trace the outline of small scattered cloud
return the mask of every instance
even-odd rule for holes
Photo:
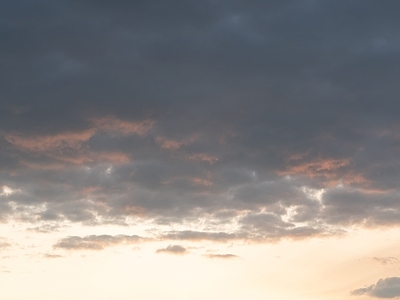
[[[64,257],[64,256],[56,254],[53,254],[47,253],[43,255],[44,258],[48,258],[51,259],[56,258],[60,258]]]
[[[191,178],[190,180],[192,184],[192,185],[197,186],[212,186],[213,184],[210,180],[198,177],[193,177],[195,178]]]
[[[180,255],[185,254],[187,253],[187,249],[179,245],[170,245],[165,248],[158,249],[156,252],[157,253],[163,253],[176,254]]]
[[[394,264],[398,262],[398,259],[395,257],[373,257],[373,261],[374,260],[382,264]]]
[[[8,240],[4,238],[0,238],[0,250],[3,249],[5,249],[11,246],[11,244],[7,241]]]
[[[21,191],[19,190],[15,190],[11,188],[8,186],[4,185],[3,187],[2,185],[2,193],[1,191],[0,196],[6,196],[6,197],[11,195],[15,193],[16,192]]]
[[[207,257],[213,259],[235,259],[240,258],[239,256],[232,254],[207,254],[209,255],[204,255]]]
[[[377,298],[396,298],[400,297],[400,277],[388,277],[390,278],[381,279],[375,284],[362,288],[357,289],[350,292],[350,294],[355,296],[364,295],[368,295]]]
[[[128,236],[130,235],[119,235],[115,236],[107,235],[91,235],[83,237],[75,236],[70,236],[62,239],[57,242],[53,247],[67,250],[102,250],[105,248],[122,244],[130,244],[139,242],[143,240],[143,238],[136,235]]]
[[[182,140],[176,140],[168,138],[164,136],[158,136],[155,138],[155,142],[162,148],[160,149],[172,150],[176,150],[182,147],[182,146],[186,146],[195,141],[196,139],[196,137],[192,137],[186,138]]]
[[[49,233],[58,231],[58,229],[62,226],[51,224],[44,224],[39,226],[31,228],[28,228],[27,231],[30,231],[40,233]]]

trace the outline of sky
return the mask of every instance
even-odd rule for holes
[[[37,299],[192,299],[347,300],[394,299],[400,297],[400,73],[400,1],[338,0],[114,0],[14,0],[0,2],[0,221],[0,298],[8,300]]]

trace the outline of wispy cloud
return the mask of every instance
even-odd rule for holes
[[[399,262],[399,260],[395,257],[373,257],[373,261],[374,260],[380,263],[385,265],[388,264],[394,264]]]
[[[105,248],[122,244],[129,244],[142,242],[144,238],[134,235],[130,236],[126,235],[119,235],[115,236],[107,235],[92,235],[83,237],[75,236],[71,236],[61,239],[52,247],[67,250],[102,250]]]
[[[212,259],[235,259],[240,258],[236,255],[232,254],[208,254],[206,255],[205,256]]]

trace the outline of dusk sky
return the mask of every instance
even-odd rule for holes
[[[3,0],[0,6],[0,299],[11,300],[202,299],[343,300],[394,299],[400,295],[400,0],[330,0]]]

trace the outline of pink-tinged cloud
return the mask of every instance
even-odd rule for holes
[[[20,161],[19,164],[24,167],[35,170],[61,170],[71,166],[79,166],[96,162],[116,164],[122,164],[130,161],[129,156],[123,153],[119,152],[100,152],[100,153],[88,151],[79,151],[79,150],[74,153],[68,155],[64,155],[56,153],[55,154],[51,153],[47,154],[47,157],[51,159],[52,161],[38,163],[25,160]]]
[[[116,133],[119,134],[132,135],[130,134],[144,135],[153,127],[155,122],[153,120],[131,121],[121,120],[114,117],[104,117],[102,118],[92,119],[92,122],[97,130]]]
[[[295,154],[289,157],[288,162],[288,167],[283,171],[279,171],[278,175],[282,176],[291,175],[303,175],[311,178],[318,177],[325,177],[325,186],[334,186],[338,184],[353,185],[365,187],[371,186],[372,182],[366,178],[360,173],[356,173],[351,170],[344,170],[344,168],[348,167],[350,163],[350,159],[320,159],[309,161],[303,161],[304,157],[308,154],[306,153]]]
[[[15,134],[9,134],[5,135],[5,139],[10,143],[16,147],[27,151],[38,152],[43,152],[60,149],[67,148],[74,149],[78,149],[94,135],[95,131],[94,129],[90,129],[79,132],[67,132],[50,135],[39,136],[25,137],[21,135]]]
[[[211,165],[217,162],[219,159],[218,157],[209,155],[208,154],[200,153],[202,154],[197,154],[189,155],[186,157],[188,160],[201,161],[207,162]]]
[[[295,153],[290,154],[287,160],[290,162],[293,161],[298,161],[303,159],[308,155],[310,151],[305,151],[307,152]]]
[[[172,177],[174,178],[170,178],[161,182],[164,185],[168,185],[173,184],[177,182],[188,182],[193,186],[210,186],[214,184],[210,181],[210,180],[198,177],[193,177],[189,178],[185,177]]]
[[[167,138],[162,136],[157,136],[155,140],[158,145],[163,149],[172,150],[176,150],[180,148],[180,147],[185,144],[183,142],[170,139]]]
[[[195,177],[190,179],[191,183],[196,186],[210,186],[214,184],[209,180],[197,177]]]
[[[65,169],[65,165],[64,163],[54,162],[41,163],[31,162],[23,160],[19,162],[20,165],[26,168],[36,170],[60,170]]]
[[[189,144],[193,142],[198,138],[194,136],[185,139],[178,141],[179,140],[170,139],[164,136],[157,136],[155,139],[156,143],[163,149],[170,150],[176,150],[183,146],[189,145]]]
[[[373,183],[361,174],[360,173],[356,174],[353,172],[351,171],[341,177],[341,181],[342,183],[347,185],[356,184],[360,186],[367,186]]]
[[[122,213],[127,215],[141,217],[145,217],[146,215],[146,209],[142,207],[131,205],[127,205],[123,208]]]
[[[4,139],[16,147],[29,152],[44,152],[67,149],[76,150],[81,148],[84,143],[89,141],[97,132],[109,132],[117,134],[128,135],[134,134],[143,135],[149,131],[153,126],[155,122],[151,120],[133,121],[126,121],[111,117],[92,119],[93,128],[76,132],[64,132],[51,135],[24,136],[16,133],[5,134]]]
[[[325,184],[329,186],[335,185],[339,183],[349,184],[353,183],[360,184],[368,184],[367,180],[360,174],[353,174],[355,173],[350,171],[345,174],[339,174],[339,170],[343,169],[349,165],[350,161],[349,159],[320,159],[309,161],[302,162],[303,155],[301,154],[299,155],[291,156],[288,161],[288,167],[283,171],[277,171],[278,175],[282,176],[293,175],[297,175],[306,176],[311,178],[318,177],[324,177],[326,180]]]
[[[298,164],[293,166],[289,166],[285,171],[280,172],[280,175],[307,175],[305,176],[313,177],[321,175],[328,176],[337,170],[348,165],[350,160],[346,159],[319,159],[317,160],[311,161]]]
[[[49,154],[50,157],[60,161],[77,165],[83,165],[88,163],[101,162],[106,162],[116,164],[121,164],[130,161],[130,157],[121,152],[101,152],[83,151],[83,152],[68,156],[69,155],[55,155]]]

